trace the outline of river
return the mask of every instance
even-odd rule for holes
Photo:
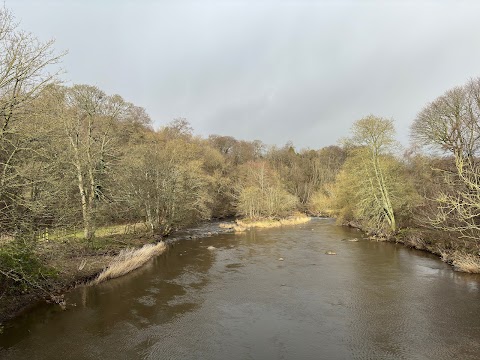
[[[361,237],[361,232],[336,226],[331,219],[315,219],[310,223],[292,227],[255,230],[242,234],[221,234],[199,239],[179,241],[171,245],[168,251],[140,269],[124,277],[95,286],[78,288],[67,295],[68,302],[77,304],[63,311],[57,306],[41,305],[18,318],[0,334],[0,358],[5,359],[440,359],[480,359],[480,276],[457,273],[433,256],[390,243],[380,243],[361,239],[357,243],[347,240]],[[326,255],[326,251],[334,251],[338,255]]]

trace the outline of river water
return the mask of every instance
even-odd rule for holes
[[[362,236],[357,231],[336,226],[330,219],[316,219],[308,224],[285,228],[256,230],[242,234],[222,234],[200,239],[179,241],[171,245],[168,251],[141,269],[124,277],[93,287],[82,287],[68,294],[68,302],[77,304],[64,312],[57,306],[42,305],[19,318],[0,335],[0,358],[7,359],[442,359],[480,359],[480,277],[453,272],[449,266],[430,255],[389,243],[379,243],[361,239],[355,243],[347,240]],[[338,255],[326,255],[325,251],[334,251]]]

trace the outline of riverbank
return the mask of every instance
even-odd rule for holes
[[[455,235],[436,230],[420,229],[403,229],[391,240],[409,247],[428,252],[439,256],[441,260],[451,265],[455,271],[478,274],[480,271],[480,250],[479,246],[463,239],[455,238]]]
[[[238,235],[228,234],[201,239],[176,241],[157,261],[153,261],[130,276],[107,282],[100,286],[82,287],[67,294],[65,299],[77,305],[62,312],[58,307],[42,306],[15,320],[0,338],[0,356],[1,360],[52,359],[63,357],[75,359],[152,358],[187,359],[191,358],[222,359],[227,352],[234,359],[267,359],[363,358],[401,360],[406,359],[478,359],[480,331],[480,276],[452,272],[449,266],[429,254],[410,250],[404,246],[366,241],[348,242],[363,235],[358,231],[336,225],[332,219],[313,219],[308,224],[272,229],[254,229]],[[336,256],[325,255],[325,250],[335,250]]]
[[[480,246],[472,242],[461,239],[456,235],[445,231],[423,228],[408,228],[399,230],[395,235],[381,235],[372,233],[363,229],[360,225],[351,222],[343,225],[356,228],[365,233],[370,240],[381,241],[385,241],[398,243],[411,248],[431,253],[439,257],[443,261],[452,266],[454,271],[476,274],[480,274]]]
[[[131,224],[110,226],[98,229],[97,236],[91,244],[82,239],[81,234],[69,234],[52,232],[48,238],[38,240],[35,245],[34,254],[44,268],[49,270],[49,275],[41,277],[41,281],[34,286],[12,292],[4,291],[0,296],[0,332],[3,323],[14,318],[40,301],[44,301],[58,303],[62,308],[69,307],[65,303],[63,294],[80,285],[98,282],[121,276],[142,266],[151,259],[167,249],[169,243],[185,239],[191,239],[207,237],[215,234],[235,231],[230,227],[220,227],[220,222],[210,221],[191,228],[179,230],[161,242],[152,235],[143,224]],[[227,223],[235,225],[233,221]]]
[[[270,228],[300,224],[310,221],[311,217],[304,215],[297,215],[286,219],[254,220],[239,220],[224,222],[207,222],[194,227],[176,232],[165,240],[166,245],[155,241],[154,237],[146,229],[139,227],[132,231],[100,233],[100,237],[95,239],[93,246],[78,237],[55,238],[49,241],[40,241],[35,252],[44,265],[55,270],[55,275],[46,279],[41,285],[46,291],[32,290],[8,296],[0,295],[0,330],[2,323],[17,316],[17,315],[43,299],[52,302],[56,302],[63,306],[69,306],[63,302],[63,294],[79,285],[94,282],[103,271],[105,278],[118,277],[143,265],[151,258],[166,250],[168,244],[176,241],[207,237],[220,233],[231,232],[244,232],[252,228]],[[405,229],[391,237],[368,236],[374,240],[396,242],[412,248],[433,253],[454,267],[455,270],[472,273],[480,273],[480,262],[479,249],[467,248],[464,242],[455,241],[448,234],[422,229]],[[107,269],[111,264],[117,264],[115,271]],[[150,251],[140,251],[146,245],[150,247]],[[354,224],[347,224],[348,226],[362,229]],[[143,256],[133,255],[137,252]]]
[[[48,276],[42,276],[34,286],[23,289],[7,289],[0,297],[0,325],[4,322],[15,317],[33,305],[43,300],[57,303],[64,307],[63,294],[76,286],[92,281],[115,260],[118,255],[125,249],[138,249],[149,243],[153,243],[153,238],[142,228],[133,231],[113,232],[107,232],[99,231],[99,236],[91,243],[86,242],[78,236],[50,236],[49,240],[43,239],[35,243],[34,256],[41,263],[43,268],[48,269]]]
[[[35,255],[46,268],[53,270],[54,275],[44,278],[38,287],[11,294],[3,294],[0,298],[0,325],[6,321],[15,317],[33,305],[43,300],[57,303],[63,308],[68,306],[63,299],[63,294],[77,286],[89,283],[96,283],[121,276],[142,266],[153,257],[166,250],[168,244],[179,240],[200,238],[226,232],[243,232],[251,228],[267,228],[299,224],[310,221],[311,217],[300,214],[283,219],[241,220],[222,222],[207,222],[194,227],[177,231],[160,243],[151,234],[146,227],[136,224],[111,226],[99,229],[93,243],[86,243],[79,234],[69,235],[51,234],[49,239],[39,240],[36,246]]]

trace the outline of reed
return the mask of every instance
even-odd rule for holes
[[[166,246],[164,242],[160,242],[156,244],[148,244],[139,249],[129,248],[122,250],[114,259],[110,265],[101,272],[96,279],[92,281],[92,284],[98,284],[109,279],[117,278],[126,274],[140,267],[154,257],[161,254],[166,250]]]
[[[303,215],[295,216],[278,220],[274,219],[250,220],[237,220],[236,222],[238,226],[245,229],[252,228],[273,228],[277,227],[293,225],[302,224],[310,221],[311,219],[310,217]]]
[[[456,270],[468,273],[480,273],[480,256],[473,254],[461,253],[455,252],[452,257],[452,264]]]

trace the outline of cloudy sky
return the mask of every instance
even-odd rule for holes
[[[299,148],[317,148],[336,143],[339,138],[347,135],[354,121],[370,113],[395,119],[400,142],[408,144],[409,125],[423,106],[453,86],[464,84],[470,78],[480,76],[480,1],[321,1],[251,0],[237,1],[71,0],[5,0],[6,5],[21,23],[21,27],[44,40],[56,38],[56,49],[69,51],[63,62],[66,82],[93,84],[110,94],[117,93],[137,105],[145,107],[158,128],[177,117],[186,117],[199,135],[220,134],[248,140],[259,139],[269,144],[283,145],[290,140]]]

